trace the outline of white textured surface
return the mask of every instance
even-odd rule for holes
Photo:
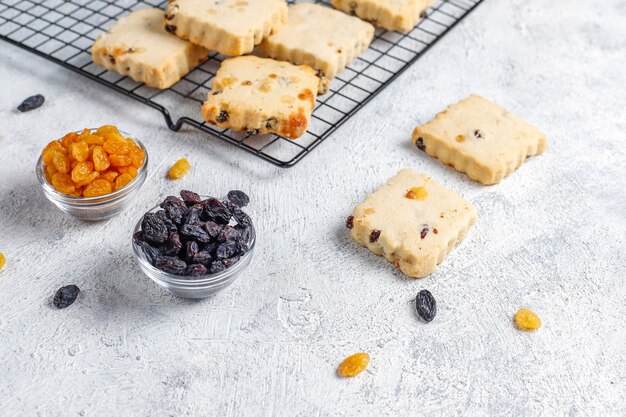
[[[626,2],[622,0],[590,1],[488,0],[408,71],[294,169],[280,170],[197,132],[172,133],[165,128],[159,114],[61,68],[0,42],[0,246],[9,264],[0,275],[0,415],[11,416],[111,415],[322,416],[370,415],[375,416],[626,416],[626,292],[624,278],[626,259],[625,105],[626,101]],[[129,244],[132,226],[140,215],[160,199],[182,187],[216,195],[237,187],[249,192],[260,239],[252,266],[225,293],[199,303],[173,298],[142,275],[133,261]],[[479,222],[435,274],[421,280],[407,279],[387,263],[351,241],[343,228],[344,218],[364,196],[404,166],[423,171],[470,199],[479,209]],[[152,160],[150,176],[134,207],[106,224],[83,224],[66,217],[45,200],[33,175],[36,157],[46,142],[70,130],[112,122],[144,139]],[[516,112],[547,132],[549,149],[495,187],[483,187],[409,147],[411,128],[472,91],[483,95]],[[363,349],[373,356],[367,372],[349,381],[335,377],[335,368],[344,356]],[[439,315],[430,325],[417,321],[411,300],[422,287],[431,290],[439,302]],[[537,311],[545,325],[535,334],[523,334],[512,327],[511,316],[522,305]],[[56,288],[74,282],[82,288],[78,302],[61,312],[49,306]],[[178,183],[163,177],[169,164],[183,155],[192,160],[193,172]],[[42,92],[48,100],[42,109],[22,115],[12,110],[25,96]]]

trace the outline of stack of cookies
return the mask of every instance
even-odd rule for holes
[[[390,5],[382,0],[333,1],[334,9],[318,4],[304,3],[288,6],[284,0],[171,0],[165,9],[139,9],[122,18],[107,32],[100,35],[92,47],[92,60],[97,64],[155,88],[164,89],[169,88],[207,58],[209,51],[215,51],[233,58],[225,59],[212,82],[212,88],[201,110],[207,123],[253,134],[275,133],[291,139],[298,138],[306,132],[318,94],[326,94],[332,79],[369,47],[374,35],[374,24],[392,30],[409,31],[433,0],[397,0]],[[251,54],[257,45],[264,58],[243,55]]]

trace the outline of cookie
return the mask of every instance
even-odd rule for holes
[[[109,70],[130,76],[135,81],[145,83],[147,86],[162,89],[168,88],[177,82],[197,65],[207,59],[209,53],[205,48],[194,45],[166,32],[163,27],[164,11],[157,9],[139,9],[122,18],[107,32],[100,35],[95,42],[92,48],[92,58],[95,63]]]
[[[528,156],[542,153],[547,146],[545,135],[522,119],[499,106],[477,95],[472,95],[441,112],[431,121],[414,129],[411,142],[421,150],[464,173],[474,180],[486,185],[495,184],[521,166]]]
[[[407,275],[413,277],[424,277],[435,271],[438,264],[442,262],[455,245],[463,240],[466,234],[477,219],[477,213],[475,207],[458,194],[445,188],[425,174],[418,174],[409,169],[402,169],[384,185],[367,197],[364,202],[356,206],[352,217],[347,222],[352,238],[358,243],[378,255],[382,255]]]
[[[290,139],[298,138],[305,133],[313,110],[320,81],[314,70],[307,66],[296,66],[289,63],[253,56],[243,56],[224,60],[212,82],[212,88],[202,107],[203,116],[208,123],[225,128],[257,134],[275,133]]]
[[[166,30],[193,43],[221,53],[226,55],[237,56],[250,53],[263,39],[283,26],[287,18],[287,6],[284,0],[171,0],[165,11],[165,26]]]
[[[272,58],[297,64],[307,64],[317,71],[319,75],[332,79],[358,56],[371,43],[374,33],[374,27],[370,24],[359,19],[328,7],[317,4],[302,3],[289,6],[288,21],[282,29],[264,40],[261,44],[259,49],[261,53]]]
[[[338,9],[357,16],[362,19],[382,28],[403,32],[408,32],[412,30],[420,19],[423,12],[434,3],[434,0],[395,0],[391,1],[385,0],[332,0],[333,6]]]

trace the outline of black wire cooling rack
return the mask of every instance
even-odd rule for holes
[[[81,74],[160,111],[170,129],[177,131],[184,125],[191,126],[239,147],[282,168],[293,166],[331,134],[432,46],[483,0],[438,0],[412,31],[406,34],[377,29],[372,45],[333,80],[329,93],[319,97],[307,133],[299,139],[290,140],[274,135],[255,136],[218,128],[205,123],[200,112],[200,107],[210,88],[210,82],[224,56],[216,53],[210,55],[209,60],[191,72],[175,85],[166,90],[156,90],[134,81],[128,77],[107,71],[91,62],[90,48],[99,34],[108,29],[120,17],[138,8],[153,7],[165,8],[166,0],[1,0],[0,5],[0,38]],[[328,0],[315,0],[320,3],[328,3]]]

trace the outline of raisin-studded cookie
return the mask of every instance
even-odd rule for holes
[[[194,43],[230,56],[237,56],[250,53],[263,39],[280,28],[287,19],[287,6],[284,0],[171,0],[165,11],[165,26],[166,30]]]
[[[332,79],[370,45],[374,32],[374,27],[370,24],[359,19],[328,7],[316,4],[300,3],[289,7],[288,21],[282,29],[264,40],[260,46],[261,53],[273,58],[298,64],[306,64],[317,70],[319,75]]]
[[[422,13],[435,2],[433,0],[332,0],[332,4],[336,8],[355,15],[381,28],[403,32],[409,32],[418,22]]]
[[[471,178],[485,185],[495,184],[521,166],[528,156],[542,153],[547,146],[545,135],[522,119],[499,106],[477,95],[472,95],[441,112],[431,121],[414,129],[411,142],[421,150],[454,167],[457,171],[465,173]]]
[[[409,169],[402,169],[384,185],[372,194],[362,203],[356,206],[353,216],[348,217],[347,225],[354,240],[377,255],[382,255],[407,275],[414,277],[423,277],[432,273],[457,243],[461,242],[477,218],[476,208],[458,194],[445,188],[425,174],[418,174]]]
[[[164,11],[157,9],[139,9],[122,18],[107,32],[100,35],[95,42],[92,48],[92,58],[95,63],[108,69],[131,77],[134,81],[143,82],[148,86],[163,89],[170,87],[177,82],[198,64],[206,60],[209,52],[204,48],[192,44],[166,32],[163,27]]]
[[[206,121],[217,126],[257,134],[275,133],[291,139],[301,137],[306,131],[311,114],[315,106],[315,102],[320,80],[315,74],[314,70],[307,66],[296,66],[289,63],[253,56],[243,56],[224,60],[212,82],[212,89],[202,107],[202,112]]]

